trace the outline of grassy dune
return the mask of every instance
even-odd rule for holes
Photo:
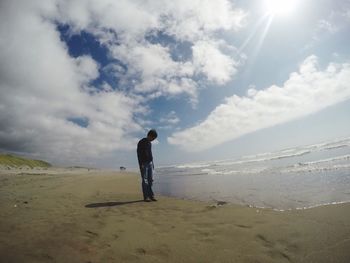
[[[21,157],[13,155],[7,154],[0,154],[0,166],[15,167],[22,167],[24,166],[32,168],[39,167],[51,167],[51,164],[41,160],[34,160]]]

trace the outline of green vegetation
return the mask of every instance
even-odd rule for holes
[[[31,168],[40,167],[45,167],[43,168],[51,167],[51,164],[41,160],[34,160],[21,157],[13,155],[7,154],[0,154],[0,166],[17,167],[26,166]]]

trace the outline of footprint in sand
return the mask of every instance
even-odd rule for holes
[[[268,253],[272,258],[280,260],[286,260],[289,262],[291,262],[291,260],[289,256],[283,251],[285,249],[281,249],[277,248],[283,246],[282,243],[278,242],[277,244],[267,239],[264,235],[260,234],[256,235],[256,237],[258,240],[260,242],[267,248],[269,249]]]
[[[146,251],[144,248],[137,248],[135,251],[140,255],[146,255],[146,254],[158,257],[163,258],[163,259],[168,257],[170,252],[170,250],[168,246],[164,244],[162,246],[161,244],[159,248],[151,248]]]
[[[98,233],[93,232],[89,230],[84,231],[87,233],[89,237],[98,237],[99,236]]]
[[[143,248],[137,248],[136,251],[139,255],[140,254],[145,255],[146,254],[146,250]]]
[[[256,237],[260,242],[262,242],[265,247],[273,247],[274,245],[274,243],[268,240],[267,239],[266,237],[261,234],[257,234]]]
[[[236,224],[234,225],[240,228],[244,228],[249,229],[253,227],[249,225],[238,224]]]

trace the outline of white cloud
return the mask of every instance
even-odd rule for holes
[[[228,56],[224,54],[220,51],[218,43],[215,43],[207,41],[197,41],[193,47],[193,60],[194,66],[197,71],[206,75],[209,81],[211,81],[217,84],[223,84],[229,81],[232,75],[236,74],[236,63]]]
[[[141,45],[135,43],[132,45],[121,45],[112,47],[112,53],[128,65],[132,65],[128,71],[127,77],[139,76],[140,80],[134,85],[134,91],[138,93],[149,94],[153,97],[164,95],[177,95],[181,93],[188,93],[191,97],[196,98],[196,84],[189,76],[193,75],[193,66],[187,62],[176,62],[171,59],[168,48],[158,45],[145,44]]]
[[[272,86],[264,90],[257,91],[250,89],[247,97],[240,97],[235,95],[226,99],[226,102],[220,105],[202,122],[195,126],[173,134],[168,140],[169,143],[179,146],[188,151],[200,151],[234,139],[245,134],[303,117],[337,103],[350,99],[350,64],[345,63],[341,64],[330,63],[324,71],[319,69],[316,56],[309,56],[301,65],[299,71],[291,74],[289,78],[282,87]]]
[[[0,101],[0,148],[25,153],[32,153],[57,163],[83,161],[119,149],[129,149],[133,147],[136,139],[132,137],[133,133],[142,130],[134,120],[134,116],[141,108],[138,101],[127,97],[125,94],[108,89],[98,92],[90,86],[89,82],[98,76],[98,64],[89,56],[73,58],[68,55],[66,46],[62,43],[54,25],[48,20],[42,18],[41,14],[43,7],[32,2],[4,1],[2,5],[0,17],[0,30],[1,34],[0,43],[0,88],[1,92]],[[87,127],[80,126],[69,120],[73,118],[87,120]]]
[[[223,51],[234,47],[217,38],[221,30],[237,31],[241,26],[245,15],[241,10],[235,9],[229,0],[210,1],[206,0],[184,1],[103,0],[99,1],[71,0],[31,1],[5,0],[1,2],[0,17],[0,91],[0,149],[37,154],[55,162],[71,162],[92,158],[120,149],[132,149],[135,145],[136,139],[132,135],[143,130],[140,126],[148,122],[141,121],[138,114],[146,114],[150,110],[143,105],[145,100],[162,96],[175,96],[186,94],[193,106],[198,102],[198,85],[196,81],[200,75],[217,84],[225,84],[235,73],[236,61]],[[57,23],[69,25],[70,34],[78,34],[83,30],[92,34],[110,51],[108,55],[122,62],[123,67],[118,63],[109,65],[101,70],[113,73],[120,81],[120,87],[112,87],[105,83],[98,90],[91,85],[91,81],[97,78],[101,66],[88,55],[75,58],[69,56],[68,47],[60,38],[60,34],[57,29]],[[187,51],[195,56],[184,56],[183,60],[174,59],[171,46],[152,42],[147,37],[162,32],[175,42],[188,43]],[[208,53],[203,53],[203,48],[208,48]],[[78,126],[79,120],[84,124]],[[168,119],[174,122],[176,118]]]
[[[345,3],[338,4],[336,9],[330,9],[329,14],[325,17],[316,21],[314,31],[312,34],[311,41],[303,48],[308,49],[314,48],[317,43],[321,43],[325,40],[328,41],[331,36],[338,34],[347,34],[344,32],[348,31],[349,25],[349,18],[348,14],[350,13],[349,8],[349,3]]]
[[[230,48],[223,40],[217,39],[217,32],[224,30],[237,30],[242,27],[245,16],[243,10],[235,9],[230,1],[226,0],[212,1],[204,0],[187,1],[183,0],[171,1],[114,1],[110,0],[98,1],[87,1],[75,0],[73,1],[58,1],[59,15],[59,20],[70,24],[74,31],[85,30],[92,33],[111,50],[111,55],[125,64],[128,70],[121,79],[126,86],[134,87],[133,82],[136,78],[135,93],[142,92],[148,94],[146,98],[153,98],[161,96],[187,94],[190,98],[191,103],[195,104],[197,100],[197,84],[192,80],[200,75],[217,84],[224,84],[229,81],[236,71],[237,62],[232,57],[225,54],[219,47],[220,42]],[[148,36],[156,36],[159,31],[176,41],[187,41],[193,45],[193,59],[189,58],[184,61],[177,61],[171,55],[173,51],[168,47],[147,41]]]
[[[328,21],[323,19],[318,22],[318,28],[320,32],[324,32],[324,31],[329,33],[332,34],[336,33],[339,29],[335,24],[330,21]]]
[[[160,123],[175,124],[177,124],[180,120],[177,116],[175,111],[170,111],[167,115],[159,119]]]
[[[230,1],[222,0],[217,1],[203,0],[195,0],[193,1],[181,0],[175,1],[158,1],[158,9],[162,14],[162,18],[164,21],[164,27],[171,35],[175,35],[177,39],[188,40],[194,42],[203,38],[203,36],[207,35],[219,30],[236,30],[240,29],[245,18],[245,13],[239,9],[235,9]]]
[[[84,55],[86,56],[81,56],[76,58],[75,61],[76,65],[75,69],[77,70],[76,75],[80,77],[80,80],[79,78],[80,83],[88,84],[89,82],[90,81],[97,78],[99,74],[98,71],[98,66],[94,60],[89,56]]]

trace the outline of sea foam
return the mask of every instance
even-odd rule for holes
[[[183,198],[195,199],[207,201],[224,200],[228,202],[257,207],[267,207],[279,210],[294,209],[303,209],[316,206],[346,202],[350,199],[350,137],[321,143],[285,149],[277,152],[270,152],[247,156],[231,160],[215,161],[164,167],[157,169],[158,177],[155,182],[155,190],[163,194]]]

